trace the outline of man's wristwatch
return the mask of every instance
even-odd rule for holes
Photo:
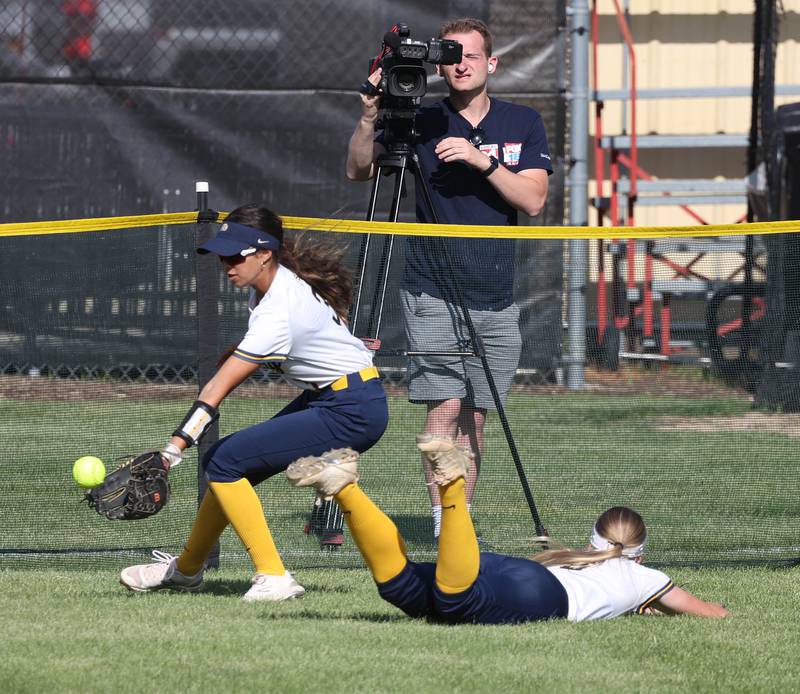
[[[485,178],[489,177],[499,166],[499,162],[497,158],[493,155],[489,155],[490,162],[490,166],[485,170],[481,172],[482,176]]]

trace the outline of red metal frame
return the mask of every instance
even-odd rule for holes
[[[603,226],[606,216],[612,226],[635,226],[634,210],[638,194],[637,180],[656,180],[638,164],[637,129],[637,67],[634,43],[628,22],[617,0],[613,0],[617,22],[629,57],[630,145],[629,154],[614,147],[608,149],[608,158],[610,190],[607,216],[604,198],[606,153],[602,144],[603,129],[602,122],[603,102],[598,99],[598,72],[599,19],[597,1],[593,0],[591,10],[592,74],[593,88],[595,95],[594,128],[595,179],[597,188],[596,205],[599,226]],[[614,326],[618,329],[635,329],[635,317],[642,316],[642,337],[650,340],[654,335],[654,304],[652,287],[655,261],[665,265],[675,273],[674,277],[691,277],[711,281],[691,268],[706,255],[700,252],[686,265],[682,265],[654,251],[655,242],[649,240],[645,245],[642,291],[640,296],[637,284],[637,246],[635,240],[628,238],[625,250],[625,278],[626,302],[621,300],[622,281],[620,256],[616,253],[611,270],[611,291],[610,302],[606,285],[605,240],[597,240],[598,264],[597,303],[597,340],[602,344],[609,324],[608,313],[610,308]],[[671,295],[663,294],[660,314],[661,342],[660,351],[663,356],[670,356],[671,306]],[[618,186],[621,175],[621,166],[626,169],[630,182],[625,219],[621,217]],[[701,224],[707,225],[708,221],[686,204],[679,207]],[[622,315],[619,308],[627,303],[627,315]],[[759,310],[753,310],[752,320],[759,318]],[[732,273],[731,278],[741,271],[741,267]],[[747,219],[745,214],[736,223]],[[670,192],[662,192],[662,196],[669,196]],[[613,238],[612,243],[618,243],[618,238]],[[719,326],[728,332],[727,326]]]
[[[602,130],[602,112],[604,103],[595,96],[594,103],[594,142],[595,156],[594,160],[596,188],[596,208],[598,216],[598,226],[604,226],[604,208],[602,203],[604,184],[604,159],[601,146]],[[605,270],[604,243],[603,239],[598,239],[596,245],[598,256],[597,313],[597,339],[599,344],[604,342],[607,325],[607,315],[608,305]],[[598,79],[598,16],[596,8],[596,0],[592,2],[591,21],[592,65],[592,81],[593,89],[597,91]]]
[[[750,299],[754,307],[750,314],[750,322],[764,318],[766,314],[766,301],[761,297],[754,296]],[[716,331],[719,336],[723,336],[742,327],[743,320],[740,318],[718,326]]]
[[[630,187],[624,223],[629,226],[635,226],[634,208],[637,195],[637,181],[638,160],[636,106],[636,58],[632,36],[626,19],[617,0],[613,0],[618,23],[629,55],[631,118],[631,138],[630,157],[634,165],[629,173]],[[602,146],[602,102],[595,97],[595,126],[594,139],[595,161],[595,175],[597,194],[598,225],[602,226],[604,222],[603,198],[605,153]],[[603,341],[607,327],[608,300],[606,285],[603,240],[598,240],[599,267],[597,300],[598,314],[598,341]],[[609,155],[609,171],[611,190],[608,215],[612,226],[621,226],[624,221],[620,218],[618,185],[620,169],[619,149],[611,148]],[[620,329],[634,325],[636,302],[628,300],[629,315],[618,315],[620,282],[619,263],[615,262],[613,270],[611,306],[615,328]],[[597,0],[593,0],[591,11],[591,36],[593,60],[592,77],[595,94],[598,88],[598,60],[599,26]],[[625,283],[628,299],[637,292],[636,279],[636,244],[629,238],[626,244],[626,261],[627,265]],[[645,293],[651,294],[652,264],[645,260]],[[652,312],[644,319],[652,334]]]
[[[657,180],[645,170],[638,163],[634,163],[632,158],[627,157],[624,153],[619,153],[618,157],[620,162],[631,170],[636,172],[637,177],[649,181]],[[702,225],[708,225],[709,223],[687,205],[680,205],[679,207],[686,212]],[[661,195],[668,198],[671,194],[669,192],[662,192]]]

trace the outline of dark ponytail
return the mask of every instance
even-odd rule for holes
[[[352,298],[353,284],[351,271],[342,265],[344,249],[329,242],[311,241],[302,234],[285,235],[280,218],[269,209],[253,205],[244,205],[233,210],[225,219],[261,230],[278,239],[282,244],[277,254],[277,262],[291,270],[309,284],[315,293],[329,305],[341,319],[347,320]]]

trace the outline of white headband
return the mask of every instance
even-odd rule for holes
[[[593,548],[600,551],[609,549],[615,545],[601,535],[594,526],[590,540],[590,543]],[[644,540],[640,545],[629,547],[623,547],[622,551],[622,555],[628,558],[634,559],[643,556],[647,541],[647,535]]]

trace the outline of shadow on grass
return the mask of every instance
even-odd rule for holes
[[[308,582],[304,581],[303,585],[308,593],[346,594],[353,593],[353,587],[342,585],[331,585],[320,583]]]
[[[251,586],[251,582],[242,580],[215,580],[217,579],[204,582],[201,592],[205,594],[224,596],[235,595],[244,595]],[[352,587],[344,585],[330,585],[323,583],[307,582],[303,581],[302,585],[306,589],[307,593],[314,594],[348,594],[354,591]]]
[[[409,514],[395,514],[390,516],[405,540],[417,543],[426,543],[433,544],[433,523],[431,515]],[[299,526],[310,519],[311,515],[311,507],[308,512],[303,512],[297,511],[288,515],[291,517],[296,518]]]
[[[238,580],[215,580],[204,582],[201,592],[206,595],[227,596],[235,596],[240,597],[244,595],[252,585],[250,581]]]
[[[434,546],[433,521],[431,515],[395,515],[392,519],[405,540],[412,543],[427,544]]]
[[[276,612],[266,612],[260,616],[260,618],[273,621],[284,620],[309,620],[318,621],[322,620],[327,621],[341,620],[354,621],[363,621],[375,623],[385,623],[408,622],[409,618],[402,614],[387,614],[376,612],[359,612],[343,614],[338,614],[334,612],[326,612],[302,609],[298,611]]]

